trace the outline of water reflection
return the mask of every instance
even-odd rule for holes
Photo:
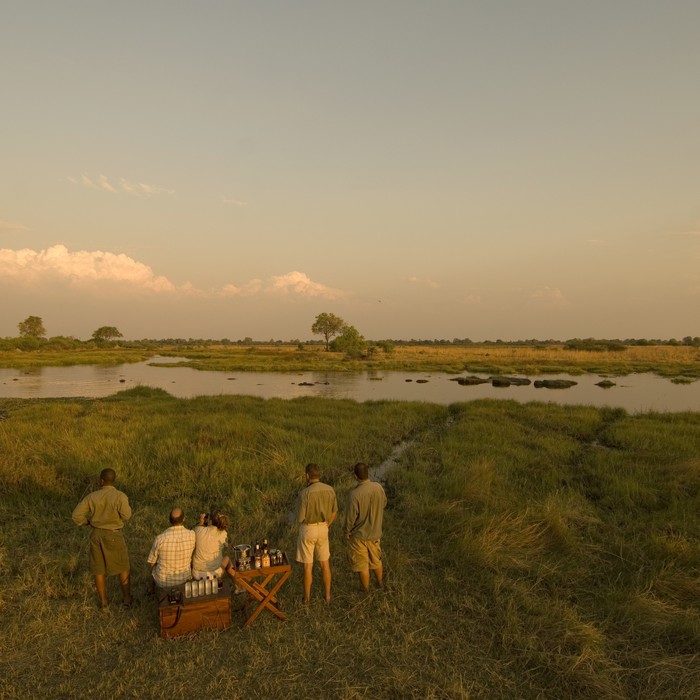
[[[542,401],[569,405],[584,404],[624,408],[630,412],[700,410],[700,382],[677,384],[652,374],[636,374],[611,379],[616,384],[607,389],[596,386],[602,377],[593,374],[572,377],[578,384],[570,389],[556,390],[526,386],[494,387],[489,383],[472,386],[461,386],[447,373],[368,372],[352,373],[315,372],[297,373],[260,373],[200,371],[189,368],[157,367],[158,360],[171,362],[173,358],[154,358],[146,362],[114,366],[90,365],[85,366],[32,368],[28,370],[0,369],[0,397],[22,398],[77,397],[100,398],[137,385],[161,388],[180,398],[190,398],[201,395],[235,394],[288,399],[305,396],[362,401],[377,400],[416,400],[445,404],[488,398],[511,399],[519,402]],[[567,375],[545,375],[537,379],[572,379]]]

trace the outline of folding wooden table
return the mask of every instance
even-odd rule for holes
[[[242,571],[235,571],[235,582],[245,589],[250,597],[249,603],[258,603],[253,611],[246,620],[243,626],[247,627],[251,625],[264,609],[268,610],[281,620],[286,620],[287,616],[280,608],[280,603],[277,597],[277,593],[290,576],[291,572],[291,567],[285,555],[285,563],[262,568]]]

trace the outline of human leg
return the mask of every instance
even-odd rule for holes
[[[368,570],[357,571],[360,584],[364,592],[366,592],[369,590],[369,586],[370,578]]]
[[[309,563],[303,563],[303,603],[309,603],[313,574],[313,562]]]
[[[377,583],[380,588],[383,587],[383,572],[381,546],[380,541],[369,541],[366,543],[368,556],[368,565],[370,570],[374,572]]]
[[[100,607],[104,608],[108,607],[108,602],[106,590],[106,574],[95,574],[95,582],[98,596],[100,603]]]
[[[125,606],[131,606],[133,602],[133,598],[131,594],[130,583],[130,569],[119,573],[119,579],[122,591],[123,601]]]
[[[329,603],[331,599],[331,578],[332,580],[330,565],[329,560],[324,561],[319,561],[319,566],[321,570],[324,589],[324,595],[326,603]]]

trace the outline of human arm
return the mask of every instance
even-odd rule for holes
[[[348,496],[346,504],[345,522],[344,529],[345,538],[350,539],[357,520],[358,514],[357,504],[356,500],[352,498],[352,491]]]
[[[128,501],[128,497],[122,493],[118,503],[118,512],[120,519],[124,522],[128,521],[132,515],[132,510]]]
[[[147,561],[152,567],[157,563],[159,552],[159,539],[160,538],[156,537],[149,554]]]
[[[306,499],[304,498],[306,491],[302,491],[298,497],[297,506],[297,520],[296,518],[298,524],[303,523],[306,517]]]
[[[72,513],[72,519],[74,523],[79,526],[89,525],[90,506],[87,498],[83,498],[75,508]]]

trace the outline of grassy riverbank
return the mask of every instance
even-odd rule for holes
[[[0,367],[22,368],[78,364],[116,364],[142,361],[156,354],[188,359],[175,365],[205,370],[286,372],[383,370],[433,372],[540,375],[564,373],[571,374],[593,373],[604,375],[622,375],[641,372],[651,372],[670,377],[700,378],[700,349],[693,346],[631,346],[610,350],[576,350],[558,346],[499,346],[490,344],[469,346],[425,345],[398,345],[389,353],[379,350],[366,359],[347,359],[342,353],[328,352],[318,344],[299,347],[287,345],[160,347],[151,351],[140,348],[100,348],[66,350],[0,351]]]
[[[318,399],[268,400],[233,396],[177,400],[157,390],[137,389],[102,400],[0,400],[0,516],[3,526],[0,544],[0,696],[189,698],[198,695],[283,698],[695,698],[700,684],[700,414],[627,415],[624,411],[487,401],[445,407],[420,403],[327,401]],[[191,517],[212,502],[222,505],[233,517],[232,540],[249,542],[264,536],[292,554],[295,534],[286,521],[308,461],[319,461],[342,502],[353,482],[347,468],[360,458],[378,466],[403,440],[410,440],[386,482],[390,503],[386,516],[384,544],[388,589],[362,596],[346,566],[339,528],[332,529],[333,603],[327,607],[317,595],[307,610],[299,605],[301,573],[296,569],[282,596],[290,618],[285,624],[263,615],[251,629],[211,632],[171,643],[159,640],[156,611],[147,601],[136,611],[119,610],[116,581],[109,581],[114,610],[107,616],[97,610],[87,559],[87,532],[71,524],[70,511],[102,467],[114,466],[135,510],[127,529],[136,592],[141,596],[146,576],[144,561],[154,535],[165,528],[170,507],[181,504]]]

